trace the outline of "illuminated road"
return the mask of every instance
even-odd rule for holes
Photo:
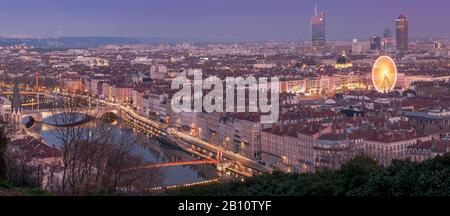
[[[197,138],[191,136],[176,130],[173,130],[172,134],[178,137],[175,138],[181,138],[187,141],[192,142],[199,145],[208,151],[213,152],[221,151],[223,155],[222,157],[226,158],[230,160],[238,162],[247,167],[251,168],[260,172],[264,172],[271,173],[273,170],[270,168],[262,165],[248,158],[230,151],[226,150],[225,149],[209,143]]]

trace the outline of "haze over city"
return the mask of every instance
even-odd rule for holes
[[[309,20],[314,13],[314,4],[317,3],[321,11],[325,11],[327,19],[327,40],[349,40],[354,38],[367,39],[374,35],[380,35],[386,27],[394,27],[393,20],[400,14],[406,14],[411,24],[410,31],[410,39],[421,39],[433,37],[449,37],[450,29],[445,27],[450,19],[450,14],[446,11],[450,6],[450,2],[443,0],[415,1],[405,0],[394,1],[390,0],[342,0],[338,1],[322,0],[283,0],[279,1],[261,0],[223,0],[219,1],[201,0],[184,1],[180,0],[79,0],[75,1],[67,0],[5,0],[0,2],[0,35],[7,36],[112,36],[135,37],[151,37],[213,41],[307,40],[309,40],[311,31]]]

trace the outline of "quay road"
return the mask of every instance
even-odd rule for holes
[[[176,130],[172,130],[169,134],[169,138],[181,140],[189,144],[197,146],[210,152],[218,152],[218,151],[222,152],[222,157],[232,161],[238,162],[242,165],[251,169],[252,170],[257,171],[257,174],[266,173],[272,173],[273,169],[265,166],[255,161],[243,156],[227,150],[221,147],[214,145],[192,136],[186,134]]]
[[[68,96],[74,98],[80,98],[96,103],[105,104],[110,106],[115,107],[121,111],[126,113],[134,119],[144,123],[154,128],[160,129],[167,138],[179,144],[179,141],[183,142],[184,147],[193,145],[212,153],[220,152],[222,153],[222,157],[230,161],[236,162],[250,169],[258,174],[265,173],[271,173],[273,169],[248,158],[220,147],[204,141],[200,139],[187,134],[177,130],[173,128],[169,128],[168,125],[146,118],[142,116],[137,113],[132,109],[130,107],[119,104],[114,103],[84,95],[74,94],[65,93],[64,96]]]

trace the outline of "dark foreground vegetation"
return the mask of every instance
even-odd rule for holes
[[[13,185],[9,183],[4,180],[0,180],[0,196],[50,196],[53,194],[44,191],[39,188],[25,187],[18,187]]]
[[[166,192],[170,195],[205,196],[316,196],[450,196],[450,154],[442,157],[438,157],[421,163],[417,163],[409,161],[395,161],[391,166],[384,168],[380,166],[373,160],[366,156],[360,156],[350,161],[339,170],[335,171],[322,171],[312,174],[286,174],[278,172],[274,173],[247,179],[243,182],[235,182],[205,186],[200,186],[176,191]]]

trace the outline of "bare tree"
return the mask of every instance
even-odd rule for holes
[[[7,178],[7,170],[6,161],[5,156],[6,158],[6,152],[8,147],[8,143],[9,141],[6,134],[6,130],[2,127],[0,127],[0,180],[3,180]]]
[[[41,167],[33,165],[29,163],[32,159],[31,152],[27,151],[16,151],[10,148],[9,147],[5,155],[6,166],[8,171],[8,181],[13,184],[18,186],[31,187],[40,187],[40,177],[42,173]]]
[[[63,161],[62,168],[62,176],[60,182],[60,192],[64,194],[75,195],[86,195],[103,192],[110,193],[141,193],[145,187],[153,186],[160,181],[158,170],[148,170],[128,169],[131,167],[141,166],[145,161],[133,152],[134,148],[136,144],[130,134],[123,133],[120,129],[114,127],[100,120],[99,116],[90,116],[94,120],[85,124],[78,124],[78,122],[84,122],[81,118],[89,114],[81,112],[77,107],[70,106],[61,113],[52,118],[49,124],[55,126],[51,129],[53,135],[61,145]]]

